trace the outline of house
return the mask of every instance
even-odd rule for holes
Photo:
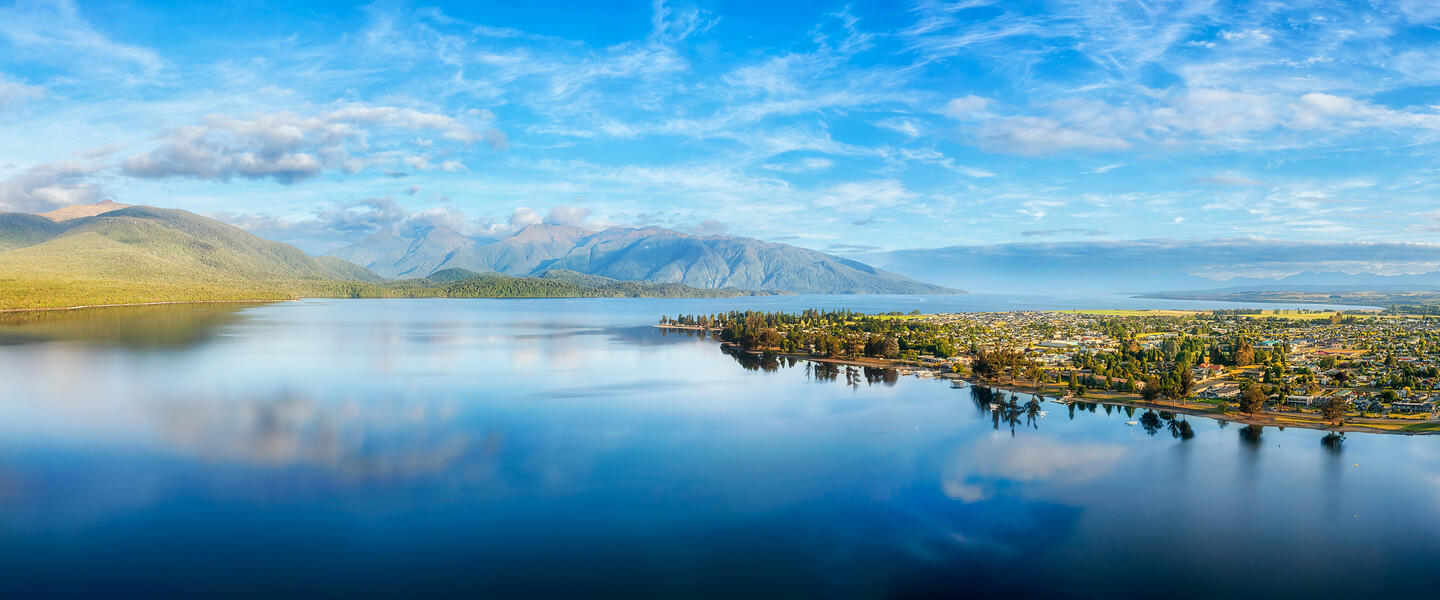
[[[1398,401],[1391,404],[1391,411],[1404,414],[1426,413],[1435,411],[1433,402],[1412,402]]]
[[[1306,407],[1312,406],[1316,400],[1316,396],[1304,395],[1289,395],[1284,398],[1284,404],[1289,406]]]

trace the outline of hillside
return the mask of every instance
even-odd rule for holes
[[[538,276],[557,270],[618,280],[681,284],[701,289],[741,289],[803,293],[951,293],[956,292],[853,261],[798,247],[733,236],[696,236],[654,227],[632,229],[614,228],[599,232],[569,226],[536,224],[500,240],[469,238],[452,230],[436,227],[417,232],[408,242],[392,236],[378,236],[341,249],[336,256],[361,264],[384,276],[413,277],[453,268],[479,272],[492,272],[518,276]]]
[[[27,308],[100,304],[184,300],[287,299],[318,284],[336,280],[381,281],[379,277],[358,266],[332,258],[314,259],[292,246],[263,239],[229,225],[183,211],[136,206],[44,226],[39,223],[51,221],[35,215],[0,214],[0,240],[6,240],[6,249],[0,252],[0,307]]]

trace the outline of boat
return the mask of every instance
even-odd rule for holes
[[[1042,418],[1048,415],[1048,411],[1037,411],[1037,415]]]
[[[1138,424],[1138,420],[1129,420],[1124,423],[1128,426],[1133,426]]]

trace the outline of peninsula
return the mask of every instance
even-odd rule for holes
[[[1440,319],[1425,316],[1327,311],[1265,311],[1257,310],[1013,312],[942,314],[861,314],[852,312],[808,310],[797,314],[752,312],[661,317],[659,327],[697,330],[737,352],[784,356],[870,367],[891,367],[921,375],[967,380],[978,384],[1073,402],[1093,402],[1209,416],[1254,424],[1348,431],[1414,434],[1440,433],[1436,402],[1440,400]]]

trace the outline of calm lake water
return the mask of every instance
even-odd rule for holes
[[[1430,566],[1440,551],[1440,438],[1351,434],[1337,445],[1316,431],[1253,428],[1190,416],[1191,437],[1158,415],[1045,403],[1046,417],[1002,418],[989,409],[989,391],[887,373],[814,368],[809,362],[739,362],[708,341],[651,328],[657,316],[748,308],[851,307],[866,311],[1195,306],[1201,303],[1151,300],[980,297],[801,297],[706,300],[320,300],[268,305],[156,307],[0,318],[0,594],[5,597],[230,595],[620,597],[1210,597],[1431,596]]]

